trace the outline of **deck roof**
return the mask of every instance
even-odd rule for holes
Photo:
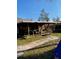
[[[49,24],[54,23],[62,23],[59,21],[60,22],[48,21],[35,21],[37,22],[33,21],[31,20],[33,19],[25,19],[17,18],[17,23],[51,23]]]

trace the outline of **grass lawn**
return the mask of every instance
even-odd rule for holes
[[[25,51],[24,50],[24,55],[21,56],[16,59],[53,59],[54,55],[53,57],[53,49],[55,49],[56,48],[59,41],[60,40],[53,40],[45,44],[39,46],[31,50]],[[18,45],[21,45],[26,44],[33,41],[38,40],[42,38],[46,38],[46,36],[39,36],[37,35],[36,37],[32,36],[31,37],[26,39],[16,41],[18,42]],[[54,36],[58,36],[61,37],[61,33],[53,33],[50,35]]]
[[[17,45],[23,45],[28,43],[31,42],[41,39],[46,38],[46,36],[36,35],[35,36],[32,35],[25,37],[25,39],[21,38],[20,37],[17,41]]]
[[[52,36],[56,36],[61,37],[61,33],[51,33]]]
[[[30,35],[32,36],[25,36],[25,39],[21,38],[20,37],[17,41],[17,45],[23,45],[28,43],[31,42],[41,39],[48,37],[47,36],[35,35],[36,36]],[[61,37],[61,33],[51,33],[52,36],[57,36]]]
[[[34,49],[27,51],[25,51],[23,56],[17,58],[20,59],[51,59],[53,56],[53,48],[54,50],[57,46],[57,42],[59,41],[55,40],[50,42],[49,42]],[[53,44],[53,42],[54,42],[54,43]],[[55,44],[55,45],[54,46],[54,44]]]

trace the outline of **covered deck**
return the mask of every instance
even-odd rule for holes
[[[42,35],[49,34],[53,32],[61,32],[61,23],[59,22],[32,22],[22,21],[18,23],[17,24],[17,36],[20,37],[18,36],[29,35],[33,35],[38,34]]]

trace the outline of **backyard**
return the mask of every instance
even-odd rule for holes
[[[35,48],[27,51],[24,51],[24,54],[21,56],[17,58],[19,59],[53,59],[54,55],[53,57],[53,51],[57,46],[57,45],[60,40],[53,40],[51,41],[46,43]],[[27,37],[24,39],[21,38],[17,40],[17,44],[20,45],[24,45],[34,41],[46,38],[48,36],[43,36],[38,35],[34,36],[30,36],[29,38],[29,35],[27,39]],[[49,35],[54,36],[61,37],[61,33],[52,33]]]
[[[17,41],[17,45],[22,45],[27,44],[34,41],[46,38],[47,36],[35,35],[36,36],[31,35],[29,36],[25,36],[25,38],[18,38]],[[52,33],[49,35],[54,36],[56,36],[61,37],[61,33]]]

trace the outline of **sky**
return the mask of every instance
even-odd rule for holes
[[[17,0],[17,17],[19,18],[28,19],[32,19],[33,21],[37,21],[40,15],[41,10],[44,9],[46,13],[47,11],[48,15],[48,16],[50,20],[57,17],[61,17],[61,13],[60,15],[61,11],[60,8],[61,10],[61,0]]]

